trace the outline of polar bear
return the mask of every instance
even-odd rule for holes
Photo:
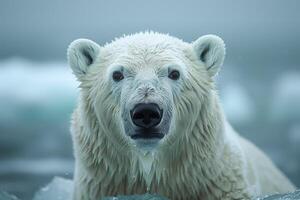
[[[225,46],[222,39],[213,35],[206,35],[189,44],[177,38],[164,34],[152,32],[142,32],[116,39],[103,47],[88,39],[79,39],[71,43],[68,49],[68,62],[80,84],[80,96],[78,105],[73,114],[71,129],[74,146],[75,162],[74,187],[73,200],[98,200],[106,196],[152,193],[160,194],[172,200],[221,199],[249,199],[257,195],[291,191],[295,189],[293,185],[257,147],[237,134],[228,123],[220,106],[213,77],[217,74],[223,62],[225,54]]]

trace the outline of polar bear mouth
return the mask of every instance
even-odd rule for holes
[[[143,132],[141,133],[137,133],[130,136],[131,138],[135,140],[138,139],[161,139],[165,136],[164,135],[163,133],[152,132],[154,133],[150,132],[151,133],[147,132]]]

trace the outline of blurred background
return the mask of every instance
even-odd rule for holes
[[[108,1],[92,0],[87,1],[55,0],[48,1],[32,0],[23,1],[11,0],[1,0],[0,5],[0,189],[12,193],[25,200],[31,199],[35,191],[42,187],[55,176],[72,177],[74,160],[72,153],[72,144],[69,132],[70,117],[78,96],[78,85],[66,62],[66,50],[70,42],[78,38],[89,38],[103,45],[116,37],[140,31],[151,30],[169,34],[190,42],[205,34],[216,34],[223,38],[227,47],[227,54],[223,68],[216,79],[223,106],[229,120],[240,134],[249,139],[266,152],[285,174],[299,187],[300,183],[300,14],[300,1],[296,0],[282,1],[269,0],[233,1],[194,1],[190,0],[180,1],[162,0],[143,1],[139,0],[123,1],[112,0]]]

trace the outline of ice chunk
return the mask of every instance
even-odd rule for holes
[[[51,181],[52,182],[45,187],[44,187],[36,193],[33,199],[34,200],[71,200],[72,191],[73,185],[73,181],[58,177],[56,177]],[[154,194],[145,194],[143,195],[119,196],[115,197],[107,197],[103,199],[105,200],[167,200],[167,198]],[[0,195],[0,200],[18,200],[15,198],[9,198],[5,196],[5,198],[1,198],[1,192]]]
[[[256,200],[299,200],[300,198],[300,190],[298,190],[296,191],[291,193],[281,194],[277,194],[264,197],[257,198]]]
[[[153,194],[145,194],[143,195],[139,195],[125,196],[111,197],[107,197],[102,200],[168,200],[168,199],[159,195]]]
[[[0,191],[0,200],[18,200],[18,198],[5,192]]]
[[[20,102],[27,103],[35,103],[47,105],[49,103],[56,101],[61,101],[61,98],[65,99],[68,98],[76,98],[76,88],[78,84],[66,62],[47,62],[43,63],[33,62],[26,60],[15,58],[4,61],[1,61],[0,76],[0,96],[3,98],[7,98],[12,100],[16,99]]]
[[[73,181],[58,177],[55,177],[49,185],[48,183],[48,185],[37,192],[34,197],[33,200],[71,200],[71,196],[73,187]]]

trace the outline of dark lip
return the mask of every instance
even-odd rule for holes
[[[137,129],[135,130],[135,134],[131,135],[130,137],[133,139],[162,139],[164,136],[164,134],[160,132],[157,128],[153,128],[149,129]]]
[[[163,133],[136,133],[136,134],[129,136],[133,139],[156,139],[154,138],[158,139],[162,139],[164,136],[164,134]]]

